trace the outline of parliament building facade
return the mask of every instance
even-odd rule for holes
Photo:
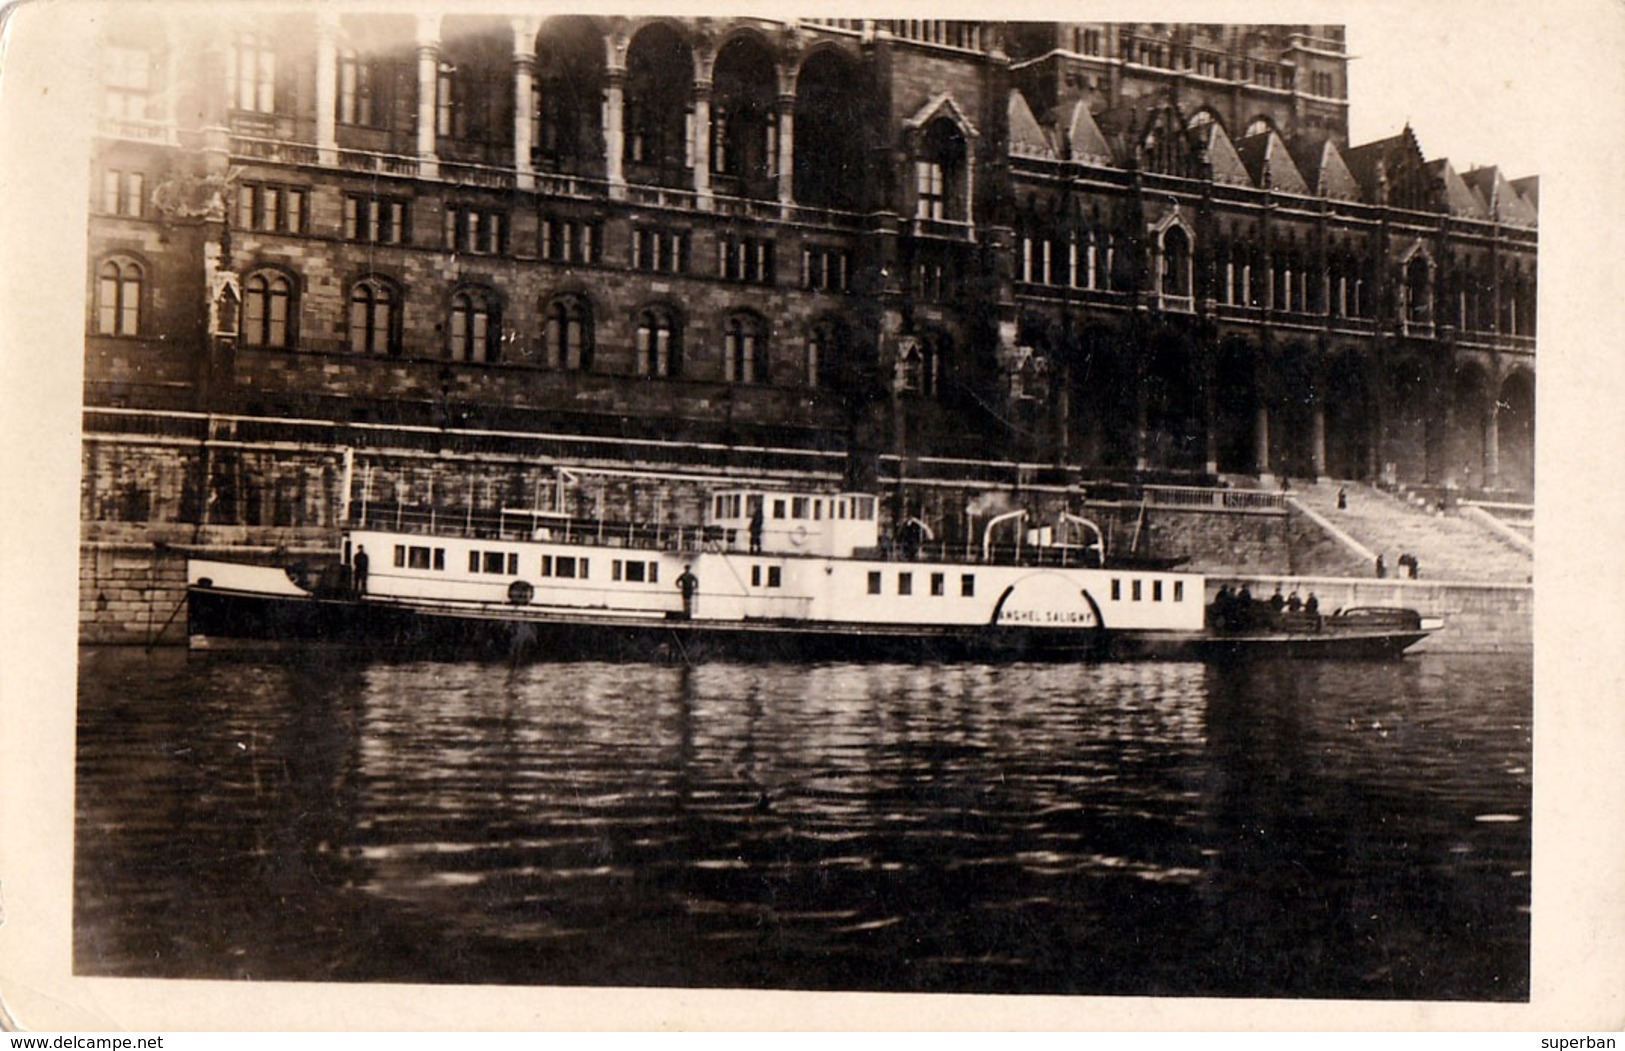
[[[1533,484],[1538,183],[1428,157],[1411,128],[1376,142],[1350,144],[1345,36],[1340,26],[877,21],[375,13],[336,5],[306,10],[258,7],[113,13],[102,32],[85,315],[87,428],[140,430],[143,420],[207,418],[500,435],[564,435],[649,448],[813,450],[843,459],[860,482],[885,458],[945,464],[1019,461],[1095,478],[1324,477],[1526,494]]]

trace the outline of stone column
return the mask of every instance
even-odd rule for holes
[[[623,115],[624,84],[626,73],[624,68],[611,68],[606,71],[606,92],[603,110],[603,135],[605,144],[608,193],[611,199],[624,199],[626,195],[626,183],[623,170],[624,142]]]
[[[1053,461],[1057,466],[1066,466],[1071,453],[1071,373],[1070,366],[1063,361],[1054,371],[1051,391],[1055,441]]]
[[[1324,404],[1317,400],[1311,407],[1311,457],[1314,476],[1317,481],[1326,478],[1326,425]]]
[[[330,9],[320,9],[316,14],[316,50],[315,121],[318,164],[331,167],[338,165],[338,153],[336,131],[337,85],[337,40],[340,30],[337,11]]]
[[[785,94],[779,96],[778,103],[779,134],[778,139],[778,196],[781,204],[787,207],[793,204],[794,113],[795,95]]]
[[[163,27],[163,37],[167,42],[165,61],[165,76],[162,119],[165,125],[165,143],[172,145],[177,142],[178,126],[179,87],[181,39],[173,13],[166,11],[161,14],[160,20]]]
[[[1216,384],[1213,367],[1209,367],[1205,372],[1204,381],[1205,472],[1210,475],[1217,475],[1220,469],[1219,458],[1219,420]]]
[[[1269,481],[1274,478],[1271,470],[1269,408],[1261,399],[1256,409],[1255,424],[1255,450],[1256,470],[1261,481]]]
[[[440,21],[438,15],[419,14],[417,18],[416,33],[418,64],[417,150],[420,177],[433,179],[439,176],[436,130],[438,75],[440,55]]]
[[[1135,406],[1135,470],[1140,471],[1149,470],[1151,466],[1149,451],[1148,403],[1143,362],[1136,377]]]
[[[1424,480],[1429,483],[1453,486],[1457,483],[1456,473],[1457,465],[1452,452],[1457,444],[1455,437],[1457,425],[1454,398],[1447,392],[1443,396],[1442,412],[1430,413],[1428,424],[1424,429]]]
[[[223,30],[216,31],[204,30],[201,41],[201,85],[198,101],[202,146],[210,171],[218,170],[223,173],[229,166],[229,130],[227,126],[227,109],[228,101],[226,83],[228,41]]]
[[[703,209],[710,209],[714,202],[711,180],[711,107],[713,87],[713,81],[697,79],[694,84],[693,98],[694,108],[694,150],[692,175],[698,206]]]
[[[534,114],[535,40],[540,25],[536,19],[515,17],[511,21],[514,36],[513,47],[513,87],[515,98],[513,122],[514,162],[517,188],[524,190],[535,189],[535,179],[532,158],[532,126]]]

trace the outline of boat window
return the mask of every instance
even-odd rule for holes
[[[974,597],[975,591],[975,575],[967,573],[961,575],[961,597]]]
[[[445,570],[445,548],[433,548],[433,569],[438,570]]]
[[[480,553],[477,551],[469,551],[469,562],[468,571],[472,573],[477,573],[480,569]]]
[[[816,521],[822,520],[823,505],[825,501],[821,500],[814,500],[812,504],[813,514],[813,519]]]
[[[519,571],[518,560],[518,553],[509,553],[507,556],[507,567],[506,572],[510,575],[518,575]]]
[[[1110,588],[1110,595],[1111,601],[1116,602],[1121,600],[1121,580],[1117,578],[1112,578]]]
[[[579,564],[579,576],[583,579],[589,578],[589,558],[583,557],[578,560]]]
[[[778,588],[782,586],[782,571],[780,566],[771,566],[768,568],[767,583],[768,588]]]
[[[751,568],[751,587],[761,587],[761,565],[753,565]]]
[[[550,577],[554,575],[553,568],[553,556],[544,554],[541,559],[541,575],[544,577]]]
[[[898,595],[912,595],[912,573],[906,572],[901,572],[898,576]]]
[[[945,595],[945,575],[942,573],[932,573],[930,580],[931,595],[938,597]]]
[[[625,579],[630,582],[644,582],[646,577],[645,570],[645,563],[638,561],[630,561],[625,564]]]
[[[773,510],[772,517],[775,519],[785,519],[786,503],[783,499],[775,499],[773,502]]]
[[[796,497],[792,499],[791,512],[792,519],[805,519],[809,517],[809,500],[805,497]]]
[[[1184,581],[1175,581],[1173,585],[1173,602],[1184,602]]]
[[[1136,579],[1131,582],[1131,596],[1132,600],[1137,602],[1142,600],[1142,580]]]
[[[577,560],[574,556],[558,556],[554,563],[555,575],[560,578],[576,578]]]
[[[612,561],[612,581],[621,581],[623,565],[622,560],[616,559]]]
[[[838,519],[845,520],[848,516],[848,501],[844,500],[835,500],[835,506]]]
[[[395,545],[394,550],[394,567],[405,567],[406,550],[404,545]]]
[[[882,574],[878,571],[871,571],[868,575],[868,594],[877,595],[881,593],[882,587],[881,583],[882,579]]]
[[[506,561],[502,552],[485,552],[483,557],[482,572],[498,575],[504,571]]]
[[[1152,590],[1152,601],[1160,603],[1163,599],[1163,582],[1159,580],[1153,581]]]
[[[651,561],[648,565],[648,582],[653,583],[658,583],[659,579],[659,563]]]
[[[408,552],[408,567],[414,569],[428,569],[430,565],[430,549],[425,546],[411,546]]]

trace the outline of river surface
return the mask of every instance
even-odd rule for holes
[[[1281,662],[1231,668],[1178,663],[1087,666],[389,663],[334,656],[234,659],[87,647],[80,660],[74,943],[79,974],[163,977],[956,992],[1523,1000],[1529,995],[1532,666],[1526,657],[1417,656],[1386,663]]]

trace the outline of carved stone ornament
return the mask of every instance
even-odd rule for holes
[[[230,271],[219,271],[212,275],[210,293],[210,306],[209,329],[211,336],[222,338],[234,338],[239,334],[241,291],[238,274]]]
[[[224,173],[212,173],[203,177],[190,173],[176,174],[158,184],[152,192],[152,203],[166,222],[199,218],[223,222],[226,215],[225,201],[227,192],[240,175],[241,169],[235,167]]]

